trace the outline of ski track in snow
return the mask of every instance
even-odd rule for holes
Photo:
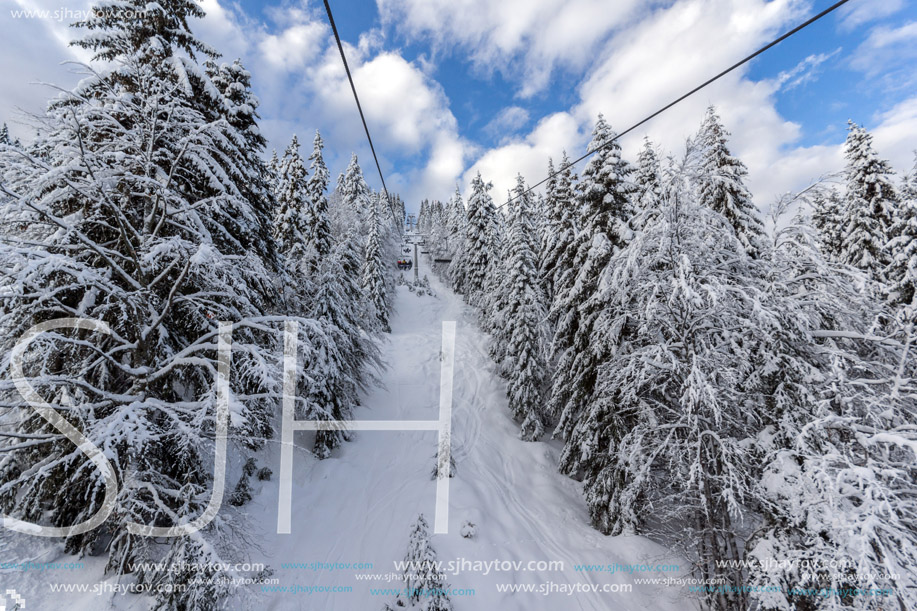
[[[476,312],[430,273],[429,280],[436,297],[416,295],[398,285],[391,334],[385,338],[383,384],[370,390],[353,417],[362,420],[438,419],[443,320],[457,321],[453,402],[452,451],[457,467],[450,483],[449,534],[430,535],[440,561],[564,561],[564,570],[448,574],[447,583],[454,588],[474,588],[474,596],[451,596],[455,611],[619,610],[623,611],[693,609],[686,587],[635,585],[630,593],[498,593],[496,584],[574,584],[633,583],[633,577],[688,577],[686,573],[591,573],[574,571],[573,564],[684,564],[664,548],[641,537],[607,537],[590,527],[581,485],[557,472],[558,441],[523,443],[506,404],[505,387],[487,353],[487,336],[476,327]],[[271,482],[253,482],[255,499],[242,508],[253,528],[246,536],[256,544],[242,560],[270,564],[281,586],[351,586],[352,592],[261,593],[259,586],[250,586],[257,610],[372,611],[394,601],[394,596],[372,595],[370,588],[403,588],[404,582],[356,580],[355,573],[400,575],[393,563],[404,559],[410,526],[422,512],[433,527],[436,482],[432,479],[437,443],[436,431],[361,431],[323,462],[310,454],[311,434],[296,432],[293,471],[292,534],[276,535],[280,445],[274,441],[256,458],[275,473]],[[47,581],[124,583],[131,578],[103,577],[101,558],[93,558],[82,572],[0,575],[0,586],[23,588],[41,610],[43,600],[56,607],[61,600],[47,597]],[[150,600],[144,596],[72,595],[70,609],[146,609]],[[326,569],[319,571],[282,568],[281,563],[373,563],[372,570]],[[476,524],[476,537],[467,540],[459,535],[462,524],[469,519]],[[238,480],[238,465],[231,465],[227,487]],[[44,561],[68,562],[77,559],[60,554]]]
[[[497,583],[632,583],[631,575],[575,572],[573,564],[607,564],[678,563],[667,550],[641,537],[605,537],[590,526],[580,484],[556,472],[558,443],[523,443],[507,408],[505,389],[487,353],[487,336],[476,327],[476,312],[429,273],[435,297],[417,295],[398,285],[391,333],[384,346],[386,369],[382,387],[371,390],[355,413],[356,419],[437,419],[439,410],[440,360],[443,320],[457,320],[453,405],[453,447],[456,469],[450,484],[449,534],[431,535],[439,560],[498,561],[562,560],[565,564],[563,572],[504,572],[448,574],[447,583],[454,588],[474,588],[475,596],[452,596],[455,611],[500,610],[647,610],[686,609],[685,590],[636,584],[631,593],[524,594],[497,593]],[[434,516],[436,433],[431,431],[364,432],[322,462],[296,455],[292,535],[263,534],[265,556],[283,585],[324,586],[353,586],[353,592],[264,595],[265,610],[300,609],[308,611],[378,609],[395,597],[371,595],[370,588],[400,588],[403,582],[355,580],[354,573],[395,574],[394,563],[405,556],[409,527],[421,512],[432,526]],[[280,562],[373,562],[373,570],[326,570],[320,572],[280,569]],[[271,483],[257,500],[267,511],[262,523],[271,526],[275,518],[276,485]],[[463,539],[458,532],[467,518],[476,524],[475,539]]]

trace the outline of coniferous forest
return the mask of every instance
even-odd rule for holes
[[[545,538],[547,553],[596,554],[655,566],[663,554],[703,588],[680,587],[675,603],[650,588],[644,598],[603,598],[606,608],[828,611],[917,609],[917,166],[897,174],[864,126],[848,123],[842,168],[766,208],[752,198],[746,164],[732,152],[729,127],[711,105],[683,149],[665,150],[647,138],[633,160],[622,149],[608,114],[597,116],[587,149],[544,159],[547,184],[536,190],[522,174],[504,198],[480,172],[447,201],[404,202],[397,194],[371,188],[355,153],[334,181],[321,133],[289,134],[286,149],[269,151],[249,70],[191,33],[204,10],[193,0],[111,2],[81,23],[73,45],[92,54],[76,87],[54,92],[31,140],[0,133],[0,497],[5,528],[0,551],[21,550],[97,568],[84,582],[131,583],[139,594],[74,602],[75,608],[236,609],[313,609],[309,598],[282,595],[257,584],[308,582],[283,563],[321,559],[323,542],[302,529],[358,533],[364,553],[404,562],[401,593],[374,594],[373,609],[576,608],[570,598],[497,599],[451,595],[451,588],[476,585],[476,576],[431,569],[439,557],[508,557],[514,541]],[[448,350],[440,344],[440,320],[459,320],[451,439],[416,432],[399,440],[341,423],[435,419]],[[282,445],[295,445],[292,546],[304,557],[284,556],[271,538],[284,497]],[[431,532],[434,488],[442,478],[454,481],[449,533]],[[69,594],[49,592],[45,582],[1,582],[39,600],[27,608],[63,608]],[[409,402],[410,379],[430,379],[422,413],[384,407]],[[422,241],[418,278],[394,265],[414,237]],[[417,462],[416,477],[379,453],[383,447]],[[283,427],[294,420],[319,423],[288,438]],[[437,307],[428,338],[411,328]],[[330,609],[367,608],[341,593]],[[242,587],[231,580],[239,563],[253,564]],[[405,518],[385,504],[396,496],[412,507]],[[451,442],[448,467],[432,453]]]

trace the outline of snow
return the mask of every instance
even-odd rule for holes
[[[634,577],[667,577],[657,573],[591,573],[574,571],[574,564],[681,564],[685,578],[687,567],[661,546],[636,536],[605,537],[590,526],[580,484],[556,472],[558,443],[522,442],[507,406],[504,383],[495,375],[487,351],[487,337],[474,325],[475,312],[431,274],[428,279],[437,297],[416,294],[398,284],[391,333],[383,349],[388,368],[383,374],[383,384],[369,392],[355,413],[356,420],[437,419],[439,405],[441,321],[457,320],[453,407],[453,454],[457,463],[455,477],[450,480],[449,534],[431,535],[440,561],[564,561],[563,571],[463,573],[446,577],[451,588],[474,588],[474,596],[452,596],[455,611],[497,609],[502,611],[551,609],[686,610],[686,587],[634,585],[631,593],[579,593],[573,594],[497,593],[498,583],[632,583]],[[293,476],[292,534],[276,535],[280,435],[256,459],[275,473],[271,481],[252,481],[255,499],[238,510],[248,514],[250,556],[237,561],[266,562],[282,586],[352,586],[353,592],[261,593],[252,585],[259,610],[380,609],[395,598],[370,594],[370,588],[400,588],[401,582],[356,580],[353,570],[301,570],[280,568],[282,563],[372,563],[374,574],[399,573],[393,563],[404,558],[411,526],[422,512],[432,524],[436,483],[431,478],[436,450],[435,431],[360,431],[326,460],[316,460],[307,449],[312,445],[306,432],[296,433]],[[127,584],[133,577],[103,576],[104,559],[84,558],[84,569],[58,572],[11,571],[2,576],[3,586],[23,593],[31,609],[56,608],[62,594],[49,594],[47,582]],[[151,598],[109,592],[100,596],[90,593],[66,595],[70,611],[148,609]],[[47,562],[79,562],[78,558],[61,553],[59,544],[53,544],[40,553],[14,554],[11,545],[36,550],[36,539],[6,532],[5,556]],[[463,523],[474,522],[474,538],[462,537]],[[231,465],[227,485],[235,485],[239,465]],[[224,502],[222,512],[236,511]]]
[[[358,420],[437,419],[439,406],[441,320],[457,320],[453,407],[453,451],[456,461],[456,476],[450,480],[449,533],[431,538],[440,560],[563,560],[565,571],[449,575],[447,582],[454,588],[475,588],[475,596],[451,598],[456,611],[484,609],[518,610],[559,609],[686,609],[683,590],[638,584],[628,594],[497,594],[496,583],[629,583],[629,576],[574,572],[573,564],[604,564],[677,563],[665,549],[641,537],[605,537],[590,526],[580,484],[556,472],[558,446],[521,441],[506,404],[505,386],[493,372],[485,336],[475,327],[473,310],[431,275],[429,281],[437,297],[415,295],[405,285],[398,285],[390,338],[383,350],[389,368],[383,375],[384,386],[373,390],[353,416]],[[291,536],[272,533],[276,517],[277,483],[271,481],[248,507],[262,527],[255,535],[264,554],[251,558],[278,566],[286,562],[373,562],[373,573],[396,573],[393,562],[404,558],[411,526],[421,512],[432,524],[436,483],[430,479],[436,451],[436,433],[419,431],[363,431],[324,461],[315,461],[304,448],[295,453]],[[351,593],[312,593],[299,609],[375,609],[394,598],[371,595],[369,588],[398,588],[398,583],[357,581],[351,571],[310,571],[276,570],[282,584],[354,586]],[[289,595],[265,598],[265,610],[290,609]],[[474,539],[461,537],[461,525],[469,520],[476,525]],[[278,464],[276,447],[268,463]],[[302,438],[295,439],[300,448],[309,447]]]

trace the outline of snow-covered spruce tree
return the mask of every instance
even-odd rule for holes
[[[461,267],[453,278],[461,278],[456,282],[468,303],[484,307],[487,300],[488,279],[494,266],[498,263],[495,239],[497,232],[496,210],[489,192],[492,187],[492,183],[485,183],[479,172],[472,181],[472,193],[468,201],[466,234],[463,254],[461,258]]]
[[[429,201],[425,199],[421,201],[417,217],[417,229],[420,234],[428,234],[430,225],[430,214]]]
[[[811,222],[818,232],[820,249],[828,259],[836,261],[840,259],[841,249],[841,215],[843,204],[840,194],[834,189],[822,189],[817,191],[811,201]]]
[[[913,167],[909,173],[904,175],[899,189],[899,193],[902,199],[917,199],[917,150],[914,150],[914,156],[915,158]]]
[[[34,143],[27,147],[23,147],[19,141],[10,141],[8,135],[5,141],[0,141],[0,181],[9,188],[16,191],[28,184],[41,169],[30,164],[21,163],[21,153],[25,150],[29,155],[39,158],[44,158],[43,152]],[[9,232],[22,235],[25,230],[24,226],[0,226],[0,235]]]
[[[434,209],[435,212],[433,226],[430,233],[430,252],[437,257],[447,256],[449,251],[449,243],[448,210],[441,201],[436,201]]]
[[[392,263],[398,258],[403,240],[403,217],[398,216],[399,201],[400,197],[396,195],[390,195],[383,191],[375,193],[376,203],[380,226],[380,235],[382,248],[383,274],[387,311],[392,312],[394,305],[396,268]]]
[[[662,181],[660,164],[652,143],[645,137],[644,145],[639,154],[634,179],[637,189],[634,198],[634,215],[631,221],[631,226],[638,231],[655,222],[658,215],[658,208],[662,195]]]
[[[548,408],[551,415],[559,419],[555,434],[568,439],[595,387],[597,368],[607,355],[600,353],[591,342],[592,331],[603,306],[594,299],[601,275],[612,255],[626,245],[632,237],[629,220],[632,209],[630,199],[636,188],[629,179],[632,167],[621,158],[621,150],[610,127],[600,114],[588,150],[597,151],[584,169],[578,188],[576,203],[580,213],[579,230],[573,246],[577,249],[572,262],[573,273],[567,274],[555,288],[556,294],[552,315],[556,321],[552,349],[556,362]],[[571,441],[566,445],[561,460],[561,471],[570,474],[576,473],[574,453],[578,452]]]
[[[806,382],[817,374],[801,340],[795,310],[767,292],[765,259],[752,259],[727,219],[699,202],[681,180],[664,197],[657,222],[644,228],[626,248],[617,252],[605,268],[592,308],[600,310],[591,339],[592,350],[605,356],[598,368],[595,392],[567,438],[561,465],[569,473],[582,475],[592,523],[604,533],[643,532],[674,545],[695,565],[699,578],[725,578],[726,589],[705,595],[711,608],[730,610],[748,609],[745,593],[727,588],[744,585],[742,571],[718,563],[742,560],[742,540],[749,535],[760,456],[754,442],[768,425],[773,426],[806,395]]]
[[[404,225],[406,218],[406,208],[403,199],[397,194],[391,194],[389,198],[391,202],[391,206],[395,213],[395,221],[398,225],[398,234],[400,235],[404,230]]]
[[[366,293],[373,310],[373,315],[380,329],[385,332],[391,332],[388,320],[388,302],[383,253],[382,221],[380,217],[379,204],[376,197],[370,197],[370,203],[367,222],[369,231],[364,254],[364,260],[362,270],[362,287]]]
[[[270,434],[269,419],[279,399],[281,320],[263,316],[276,302],[270,258],[268,202],[255,202],[260,148],[252,148],[226,93],[217,88],[193,57],[211,52],[190,33],[188,19],[203,15],[195,2],[175,0],[156,4],[128,2],[96,12],[82,26],[91,32],[79,43],[110,64],[93,71],[74,89],[52,102],[40,140],[41,155],[19,156],[32,178],[5,193],[4,217],[24,220],[36,233],[23,242],[3,242],[0,253],[4,270],[0,326],[7,371],[11,347],[32,325],[66,316],[103,320],[111,334],[63,330],[41,336],[27,354],[24,376],[54,404],[68,392],[66,417],[105,453],[120,485],[115,510],[100,528],[66,539],[67,551],[87,554],[107,540],[108,569],[125,573],[134,561],[163,561],[165,567],[234,561],[222,554],[240,554],[225,547],[234,514],[219,514],[207,529],[176,539],[155,539],[129,532],[129,524],[172,526],[200,517],[211,496],[215,422],[218,319],[234,321],[230,435],[255,448]],[[61,528],[84,521],[98,511],[105,490],[102,474],[71,444],[27,407],[6,377],[2,385],[2,404],[9,408],[0,473],[0,500],[7,515]],[[214,571],[173,573],[155,568],[137,575],[141,583],[185,583],[200,577],[204,582],[157,594],[160,608],[212,610],[230,593]],[[302,380],[320,379],[326,372],[323,354],[332,348],[316,321],[301,319]],[[21,444],[16,434],[42,442]],[[144,18],[122,17],[121,7]]]
[[[276,149],[272,149],[272,154],[270,158],[266,163],[266,167],[268,175],[269,184],[272,192],[276,192],[278,179],[280,174],[280,161],[278,157]]]
[[[897,210],[897,215],[891,230],[893,237],[888,246],[891,262],[886,273],[890,288],[890,300],[893,304],[909,308],[905,315],[917,324],[917,160],[910,175],[905,178],[901,190],[901,200]]]
[[[449,204],[447,214],[447,223],[449,235],[449,242],[450,254],[455,254],[462,245],[464,240],[464,231],[467,220],[465,206],[458,185],[456,185],[456,190]]]
[[[317,130],[313,143],[313,150],[309,157],[311,173],[306,180],[306,190],[310,205],[306,213],[306,223],[308,228],[306,234],[307,250],[312,252],[319,260],[329,255],[333,246],[333,240],[328,212],[328,202],[326,194],[330,178],[330,174],[324,162],[322,153],[324,144],[320,134]]]
[[[487,277],[486,299],[482,307],[480,322],[482,329],[490,335],[491,340],[488,350],[489,355],[496,364],[498,373],[504,377],[510,372],[502,366],[508,345],[509,322],[506,318],[510,296],[506,282],[510,273],[510,241],[501,237],[497,251],[498,255],[493,261]],[[513,216],[513,212],[518,202],[513,199],[513,193],[508,191],[506,201],[497,216],[498,235],[504,230],[503,215]]]
[[[464,267],[466,230],[467,224],[467,212],[458,185],[456,185],[456,190],[451,202],[449,220],[450,235],[449,240],[450,255],[452,259],[445,275],[451,284],[454,291],[460,294],[464,293],[464,278],[462,271]]]
[[[377,325],[361,283],[363,246],[354,226],[345,223],[335,228],[321,177],[327,180],[327,174],[321,154],[321,139],[317,133],[312,158],[312,172],[307,183],[313,205],[309,211],[309,234],[306,258],[301,264],[305,273],[298,278],[300,307],[308,316],[323,321],[336,349],[328,355],[339,364],[320,387],[321,394],[313,392],[312,400],[298,405],[300,419],[351,419],[353,407],[358,404],[360,392],[376,379],[375,374],[382,366],[376,339]],[[326,458],[349,435],[342,431],[319,431],[316,435],[313,451],[318,458]],[[353,217],[348,208],[346,217],[352,221]]]
[[[417,229],[421,234],[425,231],[427,227],[428,215],[428,200],[425,199],[421,201],[417,217]]]
[[[747,175],[747,169],[743,162],[732,155],[727,146],[727,138],[729,134],[722,125],[714,107],[710,106],[707,110],[704,121],[693,143],[698,160],[696,183],[699,194],[700,201],[728,219],[739,239],[752,256],[759,256],[765,244],[763,224],[755,207],[750,193],[744,183],[744,179]]]
[[[561,160],[561,171],[547,184],[545,208],[545,224],[540,251],[539,273],[548,305],[553,303],[556,293],[556,287],[564,284],[562,278],[573,271],[573,259],[575,255],[576,219],[576,209],[574,185],[577,178],[569,164],[569,159],[565,151]],[[553,164],[549,163],[549,175],[553,174]]]
[[[872,136],[866,130],[851,121],[844,149],[847,162],[845,170],[846,190],[840,217],[840,257],[841,261],[868,272],[876,282],[885,282],[884,271],[890,260],[887,243],[893,237],[892,230],[897,211],[898,197],[890,177],[893,173],[888,162],[879,158],[872,145]]]
[[[406,565],[404,573],[406,596],[395,602],[398,607],[407,607],[424,611],[452,611],[451,601],[446,593],[449,587],[437,571],[437,555],[430,541],[429,527],[422,513],[412,527],[408,544],[408,550],[404,558]]]
[[[544,325],[546,310],[537,272],[535,229],[532,220],[532,195],[526,192],[526,184],[519,175],[513,195],[516,199],[511,207],[508,238],[505,242],[507,259],[506,274],[501,290],[507,295],[501,318],[503,327],[498,335],[506,344],[501,365],[508,374],[508,387],[509,407],[516,419],[521,422],[521,437],[526,440],[536,440],[543,434],[546,418],[543,412],[543,387],[545,378],[544,351],[545,338]]]
[[[893,323],[876,335],[871,320],[892,320],[869,296],[855,270],[824,262],[810,237],[789,227],[789,238],[778,237],[773,274],[785,294],[793,297],[794,319],[804,322],[819,363],[818,373],[805,383],[810,397],[786,411],[775,436],[761,435],[768,459],[758,487],[766,520],[746,546],[752,569],[747,579],[751,585],[780,585],[782,592],[763,591],[750,594],[767,611],[911,608],[916,604],[914,572],[904,569],[915,562],[917,539],[913,499],[915,474],[917,403],[913,373],[917,368],[917,359],[913,353],[913,326],[907,321]],[[849,588],[890,590],[890,596],[880,597],[838,593]]]
[[[351,160],[344,173],[339,176],[337,188],[343,203],[352,215],[357,226],[363,235],[368,235],[368,228],[365,224],[365,219],[369,214],[371,201],[370,200],[371,191],[365,180],[356,154],[352,154]]]
[[[382,368],[381,356],[376,340],[378,327],[373,310],[361,283],[362,257],[363,246],[355,228],[342,227],[339,234],[342,238],[336,241],[330,254],[318,260],[313,281],[308,288],[311,292],[307,299],[307,313],[310,317],[329,322],[331,326],[330,335],[340,362],[343,373],[320,404],[326,407],[309,415],[316,419],[328,418],[341,420],[350,418],[353,407],[359,404],[359,393],[376,381],[375,373]],[[317,457],[326,458],[348,435],[341,431],[318,431],[313,449]]]
[[[296,265],[306,255],[307,237],[310,231],[308,211],[312,206],[308,196],[306,168],[299,153],[298,138],[294,135],[281,160],[276,196],[277,201],[274,224],[274,235],[281,251],[286,257],[289,264]]]
[[[6,145],[7,146],[21,147],[22,145],[18,138],[12,138],[9,133],[8,127],[6,123],[3,123],[0,127],[0,146]]]
[[[478,305],[481,311],[480,322],[482,329],[489,334],[498,333],[503,326],[501,320],[507,304],[508,294],[505,288],[505,283],[509,273],[508,263],[509,253],[507,215],[511,214],[510,210],[515,206],[516,202],[511,200],[511,193],[507,191],[507,203],[500,209],[494,208],[494,221],[491,226],[491,236],[490,241],[492,252],[496,253],[485,270],[486,274],[483,295]],[[503,362],[501,350],[506,347],[506,342],[496,341],[491,344],[491,355],[497,363]]]
[[[896,351],[883,346],[885,357],[873,356],[868,362],[854,357],[855,342],[841,341],[841,351],[853,364],[852,368],[835,360],[836,369],[828,376],[830,383],[816,405],[815,418],[805,423],[789,448],[783,449],[770,461],[761,482],[769,518],[749,547],[749,556],[762,564],[750,574],[751,585],[782,585],[782,592],[753,593],[763,609],[776,611],[909,609],[917,605],[917,580],[910,569],[917,560],[917,536],[914,529],[915,512],[913,504],[917,439],[913,432],[917,417],[913,399],[914,381],[900,372],[917,369],[917,360],[899,345]],[[850,588],[887,591],[886,597],[839,593]],[[795,564],[767,569],[766,561],[784,560]],[[897,359],[897,376],[889,376],[889,367]],[[813,591],[833,594],[813,596]],[[837,354],[838,345],[828,348]]]
[[[547,218],[547,203],[545,194],[533,194],[532,205],[532,221],[534,233],[535,245],[536,269],[540,269],[540,260],[541,246],[547,239],[546,233],[548,229]]]

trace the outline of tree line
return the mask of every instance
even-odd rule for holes
[[[869,132],[851,122],[845,146],[846,166],[841,175],[776,201],[769,231],[745,185],[747,167],[729,151],[727,132],[713,106],[682,154],[664,156],[646,139],[634,165],[625,159],[608,123],[600,115],[587,150],[595,153],[578,177],[565,155],[542,195],[529,194],[522,176],[500,211],[480,173],[472,179],[466,206],[458,189],[450,202],[428,202],[418,220],[441,257],[453,260],[443,275],[480,313],[480,323],[491,335],[491,355],[507,383],[508,405],[525,441],[549,435],[564,441],[557,468],[582,483],[592,524],[606,535],[646,534],[673,547],[689,561],[697,577],[721,584],[703,593],[705,606],[725,610],[798,610],[908,608],[917,606],[917,579],[911,567],[917,558],[917,393],[914,327],[917,317],[917,166],[899,182],[875,150]],[[848,592],[856,588],[893,590],[886,598]]]
[[[190,535],[168,539],[135,534],[127,525],[175,526],[197,518],[207,505],[214,485],[219,320],[232,323],[229,438],[232,445],[230,472],[242,474],[228,502],[240,506],[252,497],[248,480],[256,471],[254,457],[273,437],[282,395],[284,323],[298,323],[298,363],[295,373],[297,419],[348,419],[363,390],[382,368],[378,338],[387,330],[394,276],[387,263],[402,228],[391,221],[390,206],[404,210],[399,198],[386,199],[368,188],[355,155],[332,191],[319,133],[306,160],[294,135],[284,154],[267,160],[250,74],[240,61],[220,62],[218,53],[192,34],[191,23],[205,14],[194,0],[166,0],[153,4],[134,0],[100,8],[76,26],[85,32],[73,44],[94,53],[79,85],[52,98],[44,115],[34,118],[39,133],[28,143],[11,140],[5,127],[0,132],[0,375],[0,502],[4,515],[32,523],[65,528],[94,516],[106,499],[103,473],[19,394],[9,371],[11,349],[33,325],[62,318],[98,320],[109,332],[59,329],[38,336],[23,357],[24,376],[43,398],[102,451],[120,485],[113,510],[100,527],[64,539],[66,552],[107,557],[107,571],[122,575],[141,563],[156,562],[134,574],[140,584],[150,584],[161,609],[210,609],[222,606],[231,595],[240,606],[247,590],[233,588],[216,567],[245,557],[245,514],[225,507],[208,527]],[[325,458],[348,437],[344,431],[319,431],[312,442],[315,457]],[[189,586],[156,589],[161,584]],[[263,467],[257,477],[271,477]]]

